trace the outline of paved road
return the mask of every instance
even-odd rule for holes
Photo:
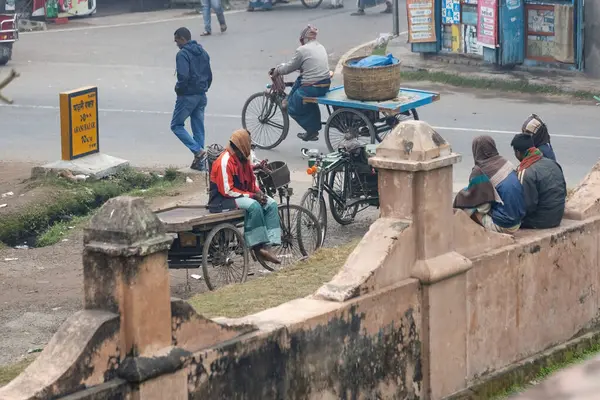
[[[23,35],[16,47],[13,64],[23,75],[6,90],[15,100],[16,106],[0,106],[0,158],[6,160],[55,160],[59,155],[58,92],[91,84],[100,86],[101,148],[107,153],[125,158],[139,165],[186,165],[191,156],[168,130],[174,98],[174,56],[177,50],[172,41],[172,32],[181,25],[188,25],[196,35],[201,29],[200,17],[181,17],[181,11],[168,11],[161,14],[140,14],[92,19],[78,28]],[[293,55],[299,30],[308,22],[320,27],[320,39],[330,51],[332,69],[341,55],[353,47],[391,29],[391,17],[373,12],[362,18],[350,17],[350,8],[334,11],[322,9],[310,10],[293,4],[280,7],[269,13],[236,12],[226,15],[230,29],[226,34],[203,38],[201,42],[211,54],[215,79],[207,110],[207,143],[225,142],[231,131],[241,126],[240,113],[246,97],[264,87],[267,69]],[[512,132],[518,129],[529,112],[535,112],[547,119],[558,155],[571,186],[581,179],[597,159],[600,141],[596,123],[599,109],[589,106],[549,103],[538,100],[499,97],[497,93],[474,94],[443,91],[442,101],[419,111],[422,119],[439,128],[440,133],[451,142],[455,150],[465,155],[465,161],[455,169],[455,179],[459,185],[466,182],[471,165],[470,152],[471,139],[478,134],[489,133],[501,143],[501,150],[507,155],[511,154],[508,144]],[[302,169],[305,163],[297,152],[304,144],[294,136],[300,129],[293,123],[289,137],[279,148],[262,155],[272,159],[285,159],[293,168]],[[326,149],[322,140],[317,146],[322,150]],[[0,67],[0,75],[8,71]],[[407,26],[403,21],[401,31]]]

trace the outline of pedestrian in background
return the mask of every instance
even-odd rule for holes
[[[342,8],[344,7],[343,2],[343,0],[331,0],[331,4],[326,8],[331,9],[337,9]]]
[[[251,12],[257,10],[263,10],[268,11],[272,10],[273,5],[273,1],[271,0],[249,0],[247,11]]]
[[[220,27],[221,33],[224,33],[227,29],[227,27],[224,15],[224,11],[222,5],[221,0],[202,0],[203,10],[204,30],[201,36],[208,36],[212,34],[211,21],[211,9],[215,11]]]
[[[190,168],[201,171],[206,170],[205,134],[204,119],[204,114],[207,103],[206,93],[212,84],[212,73],[210,65],[210,57],[200,44],[191,39],[191,33],[187,28],[183,27],[176,30],[174,34],[174,40],[180,50],[176,56],[176,68],[177,82],[175,86],[175,90],[177,97],[171,123],[171,130],[195,156]],[[185,121],[190,117],[192,137],[185,128]]]
[[[350,15],[355,16],[360,16],[365,15],[365,8],[371,8],[385,3],[386,7],[381,13],[384,14],[391,14],[393,11],[393,6],[390,0],[358,0],[357,3],[358,10]]]

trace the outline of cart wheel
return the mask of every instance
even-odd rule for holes
[[[270,271],[274,271],[296,263],[306,259],[320,247],[322,242],[321,228],[318,220],[310,211],[303,207],[292,204],[280,204],[278,208],[280,218],[281,236],[281,245],[276,247],[272,247],[271,251],[282,263],[278,265],[267,262],[260,257],[257,258],[260,264],[266,269]]]
[[[275,96],[265,92],[258,92],[249,97],[243,107],[242,114],[242,125],[251,135],[252,142],[258,147],[262,149],[272,149],[279,145],[287,136],[289,129],[289,114],[281,108],[281,103],[275,99]]]
[[[358,211],[358,204],[351,207],[346,206],[345,201],[349,194],[350,189],[350,185],[345,182],[344,171],[342,170],[334,170],[330,172],[329,184],[334,193],[336,193],[340,198],[344,199],[344,203],[336,201],[332,196],[329,196],[329,200],[330,210],[333,217],[340,225],[348,225],[352,223]],[[353,172],[349,173],[353,175]]]
[[[341,143],[346,140],[351,140],[357,138],[361,143],[368,144],[374,144],[376,140],[375,130],[373,124],[363,112],[357,110],[345,108],[341,108],[333,112],[328,119],[325,128],[325,140],[329,151],[332,152],[336,151]]]
[[[314,9],[319,7],[323,0],[301,0],[302,4],[307,8],[310,9]]]
[[[412,120],[420,120],[416,109],[412,109],[407,111],[385,119],[385,120],[381,126],[376,126],[376,134],[378,142],[382,142],[385,137],[400,123],[405,121]]]
[[[202,264],[204,279],[209,289],[213,290],[231,283],[243,283],[247,279],[249,264],[249,254],[242,235],[238,229],[232,224],[225,223],[217,226],[210,231],[207,236],[203,248],[203,257]]]
[[[325,201],[323,195],[318,196],[318,190],[313,188],[309,188],[304,194],[300,202],[300,206],[304,207],[317,217],[318,220],[321,227],[321,232],[322,238],[321,247],[324,243],[327,230],[327,210]],[[317,202],[317,197],[319,198]]]

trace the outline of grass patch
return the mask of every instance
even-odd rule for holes
[[[294,299],[308,296],[313,293],[322,285],[330,280],[339,270],[358,243],[358,239],[348,244],[334,248],[321,248],[308,260],[282,270],[242,284],[230,285],[218,290],[197,295],[188,301],[196,310],[200,314],[207,317],[223,316],[232,318],[241,317],[274,307]]]
[[[427,81],[460,87],[465,87],[477,89],[491,89],[510,92],[550,95],[567,95],[579,99],[583,99],[590,100],[595,93],[588,91],[565,91],[558,86],[530,83],[526,80],[509,80],[473,77],[455,74],[437,71],[432,72],[428,71],[402,71],[402,77],[404,81]]]
[[[35,357],[28,357],[16,363],[4,366],[0,366],[0,387],[4,386],[14,379],[26,369],[35,359]]]
[[[524,385],[514,384],[502,392],[492,397],[492,400],[503,400],[522,392],[535,385],[540,383],[555,373],[561,370],[580,363],[584,362],[600,353],[600,343],[593,343],[589,348],[581,350],[567,351],[565,353],[560,361],[555,363],[550,362],[547,366],[542,366],[537,372],[534,379]]]
[[[448,397],[449,400],[463,400],[486,399],[496,400],[505,399],[521,393],[542,382],[553,374],[572,365],[581,363],[600,353],[600,332],[588,334],[556,348],[549,350],[499,373],[481,377],[474,385],[467,389]]]
[[[29,187],[50,186],[58,193],[46,203],[32,205],[18,213],[5,215],[0,221],[0,242],[12,247],[26,242],[30,246],[50,245],[61,239],[74,217],[81,217],[89,215],[92,211],[98,208],[111,198],[126,194],[137,196],[155,196],[167,193],[178,185],[184,182],[184,178],[172,169],[166,170],[163,176],[155,173],[145,173],[129,168],[112,177],[100,180],[80,182],[73,182],[63,178],[54,177],[33,181]],[[43,239],[41,243],[37,243],[39,239]]]
[[[83,224],[89,220],[91,216],[90,214],[83,216],[76,216],[66,221],[60,221],[56,223],[38,237],[36,241],[36,247],[44,247],[54,245],[62,240],[75,228]]]

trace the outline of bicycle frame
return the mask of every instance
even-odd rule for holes
[[[326,167],[322,167],[323,157],[317,156],[316,164],[317,166],[317,173],[313,175],[313,188],[317,189],[318,200],[325,191],[332,199],[336,203],[344,204],[348,208],[356,206],[365,205],[356,212],[360,212],[370,206],[379,206],[379,196],[370,196],[364,187],[361,187],[363,194],[357,199],[353,199],[347,204],[347,198],[355,193],[352,187],[352,178],[351,174],[354,173],[358,178],[359,172],[348,154],[343,154],[340,158]],[[342,191],[339,195],[329,183],[327,178],[331,172],[343,171],[344,183]],[[320,202],[318,202],[317,215],[320,213]],[[359,179],[359,184],[363,185]]]

